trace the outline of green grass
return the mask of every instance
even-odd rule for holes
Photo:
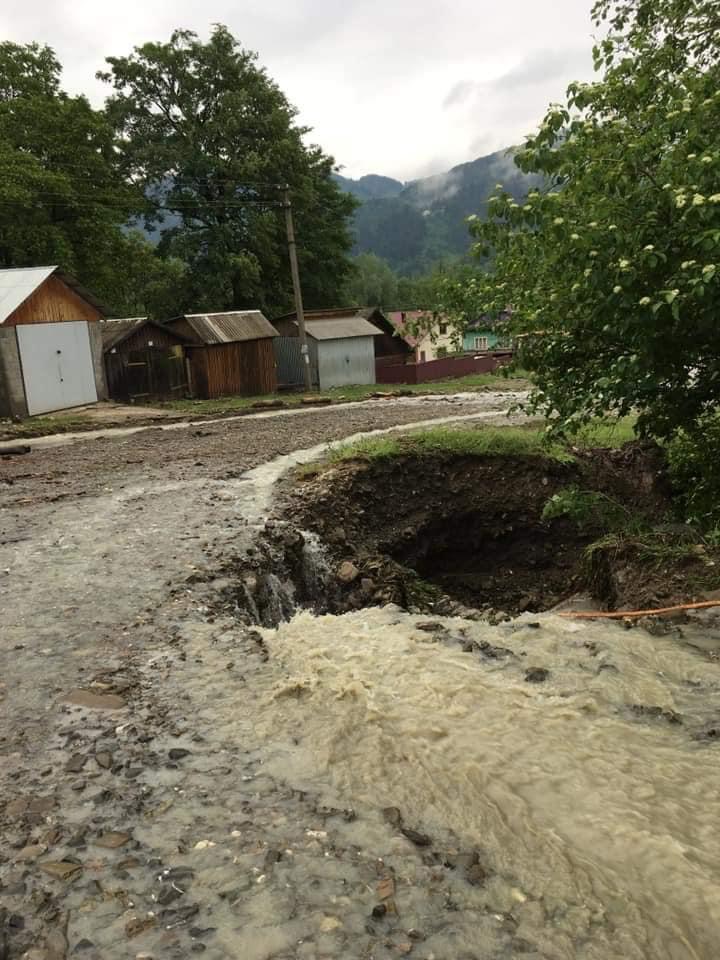
[[[9,420],[0,422],[0,440],[23,439],[61,433],[68,433],[87,429],[89,422],[88,418],[77,414],[54,416],[39,416],[26,419],[17,423]]]
[[[361,401],[376,393],[380,393],[397,396],[402,394],[427,395],[437,394],[442,395],[489,390],[507,391],[527,389],[529,385],[526,380],[516,377],[507,377],[495,373],[473,374],[460,378],[426,383],[417,385],[371,384],[336,388],[311,395],[337,402]],[[248,397],[231,396],[210,400],[177,400],[155,405],[184,412],[203,415],[238,412],[252,408],[255,404],[282,400],[289,405],[299,405],[306,393],[287,393]]]
[[[592,448],[617,448],[637,438],[634,431],[637,418],[633,416],[629,416],[618,419],[597,420],[583,428],[569,441],[573,446],[585,449]]]
[[[533,424],[500,427],[494,426],[463,427],[459,428],[442,426],[409,433],[370,438],[351,444],[344,444],[334,448],[325,459],[299,469],[298,474],[304,477],[311,477],[331,465],[350,460],[382,460],[407,455],[504,456],[537,456],[567,463],[574,461],[573,448],[619,447],[633,438],[634,418],[626,418],[620,421],[599,421],[588,426],[580,434],[565,442],[549,441],[543,428]]]
[[[536,427],[496,427],[485,426],[477,428],[461,428],[441,427],[426,429],[421,432],[367,439],[353,444],[342,445],[334,449],[328,456],[328,463],[337,463],[349,460],[382,460],[404,455],[505,456],[538,456],[565,462],[572,462],[574,458],[569,450],[560,444],[546,442],[544,432]]]

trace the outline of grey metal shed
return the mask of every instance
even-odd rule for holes
[[[334,315],[331,311],[311,312],[304,314],[310,361],[314,382],[321,390],[350,385],[371,384],[376,383],[374,338],[381,335],[381,331],[359,313],[348,316],[345,311]],[[282,354],[287,353],[286,347],[297,343],[298,325],[294,315],[288,315],[273,323],[281,335],[280,342],[276,342],[276,350],[282,374]],[[283,343],[288,338],[288,344]]]

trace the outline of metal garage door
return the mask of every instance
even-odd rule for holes
[[[87,321],[75,321],[73,322],[20,325],[16,329],[29,415],[33,415],[96,402],[97,394]]]

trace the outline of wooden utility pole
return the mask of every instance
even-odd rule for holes
[[[304,313],[295,239],[289,184],[284,187],[284,201],[289,255],[294,293],[295,304],[302,358],[305,389],[310,392],[313,388],[309,352],[305,324]]]

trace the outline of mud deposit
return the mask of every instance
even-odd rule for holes
[[[713,614],[665,626],[661,636],[608,623],[578,624],[535,612],[495,625],[449,595],[440,603],[423,588],[406,605],[432,605],[433,614],[410,612],[391,602],[409,589],[408,561],[423,563],[421,519],[450,483],[462,491],[462,470],[428,471],[411,486],[388,479],[349,502],[339,494],[369,479],[358,464],[290,488],[275,485],[285,469],[319,456],[318,444],[358,431],[409,422],[408,409],[346,410],[277,419],[272,435],[263,422],[209,425],[203,432],[84,442],[18,467],[2,504],[4,547],[0,750],[0,957],[15,960],[178,960],[201,953],[209,960],[498,960],[715,960],[720,932],[720,847],[715,816],[720,777],[720,619]],[[503,483],[478,484],[474,515],[488,502],[494,517],[519,485],[531,527],[541,496],[529,503],[526,468],[506,463]],[[538,478],[546,494],[568,478],[549,469]],[[377,550],[409,531],[397,558]],[[611,485],[618,481],[610,457],[600,471]],[[633,488],[655,497],[634,466]],[[421,407],[438,420],[448,407]],[[442,549],[462,534],[458,521]]]

